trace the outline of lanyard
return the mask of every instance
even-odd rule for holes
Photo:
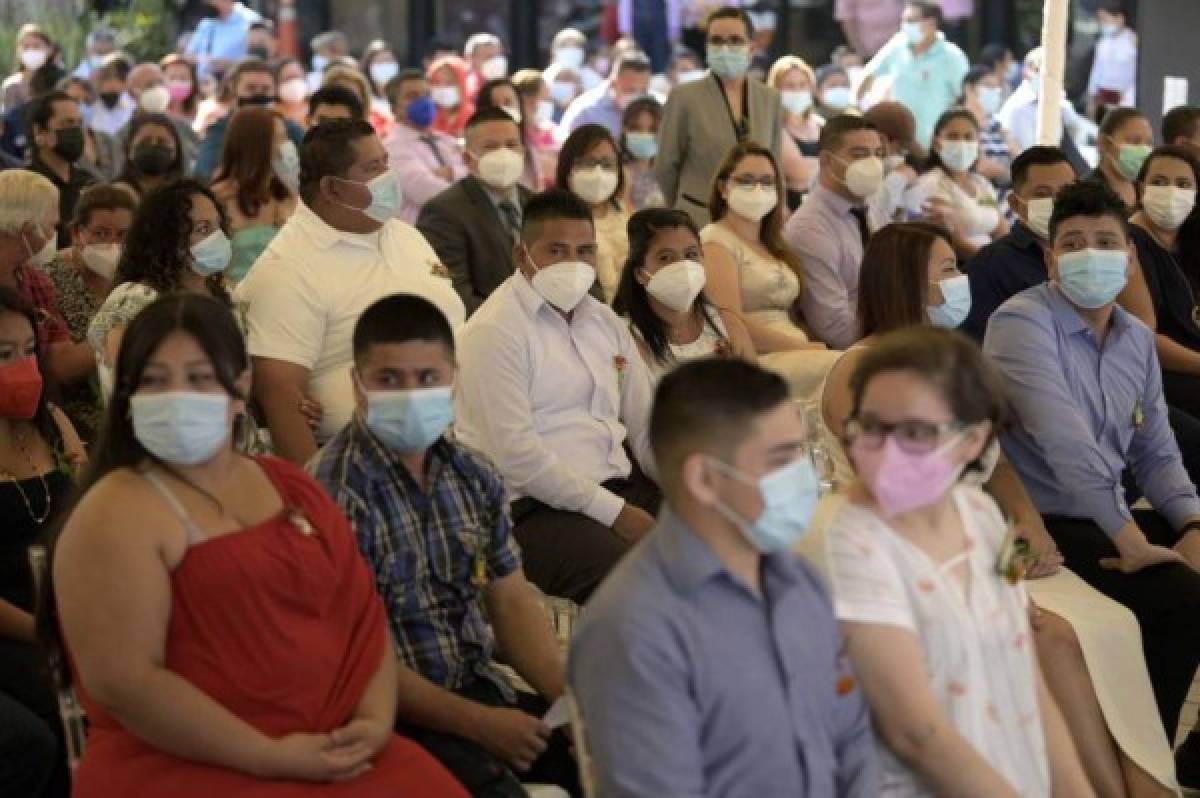
[[[726,109],[729,120],[735,136],[735,140],[740,142],[750,137],[750,116],[748,107],[749,79],[747,79],[742,93],[742,116],[740,124],[735,118],[726,93],[718,76],[714,72],[712,76],[717,84]]]

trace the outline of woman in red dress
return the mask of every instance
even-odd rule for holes
[[[199,295],[170,295],[148,306],[130,325],[122,341],[104,439],[56,545],[52,575],[58,615],[90,721],[87,748],[75,777],[76,798],[213,798],[330,796],[464,798],[467,794],[438,762],[413,743],[393,734],[397,668],[383,610],[346,520],[317,484],[296,468],[277,459],[244,457],[234,446],[250,383],[247,353],[233,316],[221,303]]]

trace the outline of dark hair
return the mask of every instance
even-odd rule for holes
[[[316,196],[321,179],[329,176],[342,177],[355,163],[357,156],[351,145],[358,140],[376,134],[370,124],[360,117],[349,119],[335,119],[320,124],[308,130],[303,140],[300,156],[299,194],[306,204],[311,204]]]
[[[1163,118],[1161,128],[1163,144],[1174,144],[1178,138],[1192,139],[1197,134],[1197,127],[1200,122],[1200,107],[1194,106],[1179,106],[1168,112]]]
[[[704,34],[706,41],[712,24],[717,21],[723,19],[738,19],[743,23],[746,29],[748,39],[753,37],[755,33],[755,29],[752,19],[746,11],[737,7],[725,6],[712,11],[705,20],[704,27]]]
[[[236,110],[231,117],[224,138],[220,162],[212,183],[228,180],[233,184],[237,206],[243,215],[252,218],[258,214],[262,206],[272,199],[282,201],[291,196],[290,190],[275,174],[273,165],[275,126],[282,118],[276,111],[260,107],[247,107]]]
[[[264,31],[272,36],[276,36],[276,29],[274,21],[268,18],[259,18],[259,19],[251,23],[248,30],[259,30]]]
[[[61,84],[69,75],[61,65],[59,60],[60,50],[57,45],[52,45],[50,55],[44,64],[31,73],[28,84],[30,98],[35,99],[45,94],[59,89]]]
[[[1049,223],[1048,230],[1051,243],[1055,240],[1060,224],[1068,219],[1082,216],[1092,218],[1110,216],[1118,220],[1125,235],[1129,233],[1128,208],[1109,186],[1105,180],[1081,180],[1063,188],[1055,198],[1054,207]]]
[[[814,87],[815,91],[820,91],[827,79],[839,75],[848,81],[849,79],[847,70],[843,67],[832,64],[826,64],[816,69],[815,72],[816,83]]]
[[[223,80],[222,94],[228,93],[228,96],[233,97],[237,95],[237,85],[243,76],[249,74],[268,74],[275,80],[275,72],[267,62],[255,57],[247,57],[240,60],[232,67]]]
[[[487,122],[506,121],[517,126],[518,131],[522,131],[521,126],[516,123],[507,111],[499,107],[490,105],[485,107],[483,105],[476,110],[467,121],[464,129],[464,133],[468,132]]]
[[[633,156],[628,153],[626,142],[626,128],[643,113],[650,113],[654,117],[656,127],[661,125],[663,113],[663,106],[656,97],[649,95],[632,100],[622,113],[620,138],[618,142],[620,154],[623,160],[633,160]]]
[[[652,308],[646,286],[638,279],[637,272],[644,268],[653,241],[661,233],[672,230],[685,229],[691,233],[699,247],[701,242],[697,226],[685,212],[673,209],[649,208],[634,213],[628,221],[629,254],[622,268],[612,307],[619,315],[627,316],[646,346],[657,362],[664,365],[673,362],[666,325]],[[693,303],[692,312],[699,314],[704,324],[717,332],[721,329],[712,316],[712,308],[701,291]]]
[[[0,315],[10,313],[22,316],[30,325],[34,339],[34,356],[43,381],[43,389],[39,398],[31,423],[49,448],[58,466],[62,467],[65,461],[61,431],[50,412],[49,398],[57,392],[57,386],[46,364],[39,326],[39,310],[13,289],[6,286],[0,286]]]
[[[109,183],[91,185],[82,190],[75,206],[71,223],[79,227],[85,227],[90,223],[92,214],[98,211],[126,210],[135,215],[139,204],[136,194],[126,186]]]
[[[727,461],[752,432],[756,419],[789,401],[789,389],[783,377],[742,359],[705,358],[684,363],[667,373],[658,383],[649,423],[649,437],[661,480],[668,489],[677,484],[677,474],[684,460],[692,454],[701,453]]]
[[[384,98],[392,105],[396,104],[400,88],[406,82],[419,80],[423,82],[428,82],[424,72],[418,69],[412,68],[404,68],[395,76],[389,80],[384,88]]]
[[[164,79],[167,68],[173,66],[182,66],[186,68],[192,87],[192,91],[182,104],[182,108],[185,113],[190,115],[195,112],[199,99],[199,80],[196,65],[191,59],[178,54],[172,53],[162,58],[159,62],[159,67],[164,71]]]
[[[1174,254],[1184,275],[1190,284],[1194,296],[1200,296],[1200,214],[1192,212],[1185,220],[1179,229],[1176,240],[1176,250]]]
[[[317,110],[321,105],[339,106],[347,108],[354,119],[363,119],[365,112],[362,102],[356,93],[342,85],[336,84],[329,84],[320,88],[311,95],[308,101],[309,116],[315,116]]]
[[[976,87],[986,78],[993,75],[993,69],[984,65],[975,65],[970,68],[965,75],[962,82],[962,91],[958,99],[959,104],[964,104],[966,99],[966,87]]]
[[[927,160],[923,171],[928,172],[934,169],[941,169],[945,171],[943,162],[933,142],[949,124],[957,120],[965,120],[969,122],[976,132],[977,137],[981,130],[978,120],[970,110],[962,107],[954,107],[944,112],[938,119],[934,128]],[[973,164],[968,171],[974,172],[976,164]]]
[[[985,421],[991,422],[989,441],[994,440],[1007,421],[1009,410],[1004,381],[997,370],[988,361],[977,343],[960,333],[927,325],[918,325],[892,331],[883,336],[864,353],[850,378],[850,388],[852,396],[851,418],[858,416],[865,391],[872,379],[881,374],[901,372],[913,374],[938,389],[958,422],[969,425]],[[967,468],[979,468],[977,460]]]
[[[1009,57],[1011,51],[1008,45],[997,42],[993,42],[983,46],[979,53],[978,62],[992,71]]]
[[[1124,0],[1098,0],[1096,7],[1097,11],[1104,11],[1113,14],[1120,14],[1124,16],[1127,14]]]
[[[495,109],[507,114],[503,107],[496,104],[493,95],[494,90],[500,87],[506,86],[512,89],[518,100],[518,110],[520,110],[520,95],[514,83],[508,77],[502,77],[489,80],[482,84],[476,96],[476,113],[489,109]],[[523,145],[527,142],[527,122],[523,113],[520,121],[516,123],[520,133],[520,138]],[[526,147],[525,159],[528,164],[534,157],[530,147]]]
[[[798,278],[801,293],[805,283],[802,261],[792,250],[783,236],[786,208],[783,175],[778,162],[770,150],[751,140],[747,139],[734,146],[717,171],[714,177],[709,199],[710,217],[714,223],[724,217],[728,209],[728,203],[721,193],[720,184],[726,181],[744,159],[755,156],[767,159],[772,165],[779,200],[774,210],[763,217],[759,227],[759,243],[773,256],[785,262]]]
[[[98,81],[111,78],[125,82],[133,66],[128,55],[120,51],[116,51],[105,56],[97,70],[93,75],[94,80]]]
[[[438,307],[423,297],[403,293],[390,295],[376,301],[363,312],[356,323],[353,334],[353,354],[356,361],[365,356],[370,347],[379,344],[406,343],[412,341],[436,342],[444,344],[452,360],[455,350],[454,336],[449,322]]]
[[[278,87],[281,82],[281,75],[284,69],[290,64],[294,63],[304,69],[304,65],[298,58],[291,56],[282,56],[273,61],[270,65],[272,74]]]
[[[944,14],[940,5],[934,0],[908,0],[905,4],[906,8],[913,8],[919,11],[923,19],[934,19],[939,28],[944,24]]]
[[[1181,161],[1187,165],[1191,170],[1194,183],[1200,185],[1200,163],[1189,148],[1177,145],[1163,145],[1154,149],[1144,161],[1135,181],[1138,197],[1138,207],[1141,208],[1141,201],[1150,169],[1154,161],[1161,159],[1173,159]]]
[[[64,92],[55,90],[40,95],[30,100],[26,112],[26,119],[28,128],[31,132],[37,129],[48,130],[48,125],[55,112],[54,105],[59,102],[68,102],[74,105],[78,105],[76,100]]]
[[[839,114],[831,118],[822,126],[818,141],[818,152],[833,151],[839,149],[842,145],[846,136],[852,133],[862,131],[869,131],[879,133],[878,127],[871,121],[861,116],[850,114]]]
[[[1128,122],[1135,119],[1146,119],[1146,115],[1136,108],[1124,107],[1118,107],[1107,110],[1099,126],[1099,136],[1113,136]]]
[[[872,235],[864,252],[859,280],[857,312],[862,338],[925,322],[926,318],[928,267],[934,243],[939,238],[951,246],[948,234],[939,227],[924,222],[889,224]]]
[[[184,148],[179,132],[171,118],[165,114],[154,114],[140,111],[135,113],[127,128],[127,134],[125,138],[127,153],[122,172],[117,178],[118,182],[127,183],[140,195],[142,191],[139,181],[145,177],[134,163],[133,155],[135,138],[143,128],[152,125],[164,129],[173,141],[175,148],[175,158],[163,176],[164,183],[182,177],[184,173]]]
[[[609,201],[614,208],[620,208],[619,198],[623,196],[625,182],[624,171],[621,166],[621,150],[612,135],[606,127],[595,124],[586,124],[575,129],[563,143],[558,158],[555,179],[555,187],[570,191],[569,177],[577,161],[602,142],[610,143],[614,151],[617,180],[616,188]]]
[[[539,234],[542,223],[558,219],[573,220],[585,220],[594,225],[594,221],[589,206],[569,191],[557,188],[552,188],[534,195],[524,204],[521,216],[521,239],[528,244]]]
[[[1037,145],[1029,148],[1020,153],[1013,161],[1011,165],[1011,180],[1014,191],[1019,191],[1023,188],[1031,168],[1035,166],[1049,166],[1064,163],[1070,165],[1070,161],[1063,150],[1056,146]]]
[[[227,220],[221,204],[208,188],[197,180],[186,178],[166,183],[149,193],[139,207],[124,241],[114,283],[134,282],[146,285],[162,295],[179,290],[181,274],[191,267],[190,237],[194,226],[190,217],[193,198],[198,195],[208,198],[217,209],[223,230],[228,231]],[[210,293],[229,305],[231,301],[219,273],[205,281]]]

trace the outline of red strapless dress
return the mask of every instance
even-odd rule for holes
[[[282,495],[289,510],[255,527],[192,545],[172,576],[172,601],[164,665],[265,734],[276,738],[292,733],[326,733],[347,723],[389,644],[384,609],[344,516],[319,485],[296,467],[279,459],[263,458],[258,461]],[[195,763],[168,755],[128,733],[80,690],[90,721],[86,750],[74,780],[74,798],[296,798],[344,796],[358,798],[467,798],[467,793],[438,762],[414,742],[395,735],[366,774],[351,782],[327,784],[259,780],[234,771]],[[292,520],[298,511],[317,534],[305,535]]]

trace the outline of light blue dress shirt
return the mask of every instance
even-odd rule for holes
[[[597,124],[606,128],[618,140],[621,134],[623,112],[611,94],[611,83],[606,81],[598,86],[578,96],[567,108],[555,132],[555,139],[561,143],[566,140],[573,131],[586,124]]]
[[[762,557],[762,597],[726,570],[710,548],[666,508],[655,531],[624,558],[589,603],[579,623],[568,660],[568,678],[582,712],[600,793],[608,798],[709,796],[726,798],[878,796],[877,765],[865,702],[851,677],[829,598],[811,568],[789,552]]]
[[[207,76],[210,72],[208,59],[235,61],[246,57],[248,49],[248,37],[250,25],[260,20],[261,16],[238,1],[233,7],[229,17],[223,20],[218,17],[205,18],[199,22],[188,44],[186,53],[196,58],[198,63],[201,77]]]
[[[983,348],[1004,376],[1017,419],[1001,439],[1004,451],[1014,464],[1040,513],[1092,520],[1111,537],[1133,518],[1123,496],[1122,473],[1127,464],[1153,507],[1178,529],[1189,516],[1200,515],[1200,501],[1183,465],[1178,444],[1169,426],[1153,331],[1119,306],[1114,306],[1110,329],[1102,345],[1086,322],[1051,282],[1024,291],[1003,304],[990,318]]]

